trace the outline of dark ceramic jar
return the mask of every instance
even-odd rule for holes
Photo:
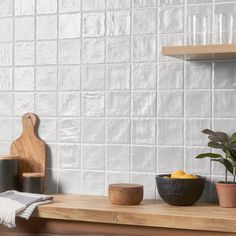
[[[157,189],[161,198],[167,203],[171,205],[182,206],[186,206],[193,205],[201,196],[204,189],[205,184],[206,180],[205,177],[197,176],[198,178],[194,179],[190,179],[168,178],[162,178],[165,176],[169,176],[170,178],[170,175],[157,175],[156,177],[156,181]]]
[[[18,157],[10,156],[3,156],[1,157],[0,158],[0,192],[3,192],[9,190],[19,190],[19,159]]]

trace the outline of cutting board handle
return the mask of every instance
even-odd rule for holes
[[[32,132],[36,135],[37,135],[37,131],[36,131],[37,129],[39,120],[37,116],[33,113],[26,113],[22,118],[23,131],[22,135],[23,135],[27,132]]]

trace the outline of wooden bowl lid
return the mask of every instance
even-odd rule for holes
[[[127,189],[125,190],[130,189],[139,188],[143,188],[143,186],[139,184],[134,184],[122,183],[118,183],[116,184],[110,184],[109,187],[111,189]]]
[[[34,178],[39,177],[44,177],[44,173],[38,172],[25,172],[21,175],[24,177],[30,177],[28,178],[36,177]]]

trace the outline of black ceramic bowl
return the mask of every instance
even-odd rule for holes
[[[205,177],[197,176],[199,178],[195,179],[188,179],[166,178],[162,178],[165,176],[171,176],[169,175],[157,175],[156,177],[156,181],[157,189],[161,198],[167,203],[171,205],[182,206],[189,206],[194,204],[201,196],[204,189],[205,184],[206,180]]]

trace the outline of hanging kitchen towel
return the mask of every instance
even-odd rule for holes
[[[30,193],[20,192],[13,190],[9,191],[8,191],[1,193],[0,194],[0,224],[2,224],[8,227],[8,228],[12,228],[16,227],[15,221],[16,215],[23,218],[28,219],[31,215],[36,207],[39,205],[51,203],[53,201],[53,197],[49,195],[36,194]]]

